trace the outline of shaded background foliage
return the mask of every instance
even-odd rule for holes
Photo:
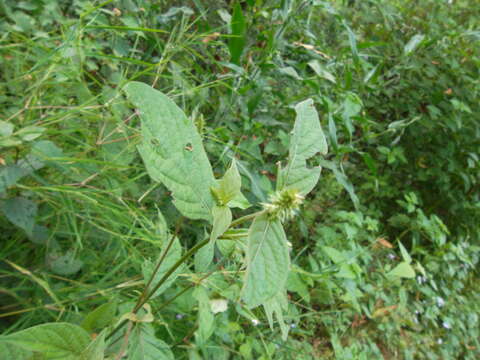
[[[208,346],[200,345],[192,332],[198,325],[196,302],[187,293],[163,310],[155,323],[156,334],[172,346],[177,358],[321,358],[477,358],[479,353],[478,242],[479,200],[479,28],[480,5],[475,1],[404,0],[334,1],[179,1],[157,2],[137,0],[114,1],[104,5],[94,1],[5,1],[0,4],[0,133],[1,159],[0,177],[2,246],[1,283],[2,330],[7,333],[48,321],[80,322],[89,311],[112,298],[123,303],[135,298],[143,261],[161,248],[157,206],[165,216],[172,232],[177,233],[186,248],[204,236],[201,224],[183,219],[172,206],[166,189],[150,181],[135,149],[139,139],[139,121],[119,90],[129,80],[144,81],[169,94],[200,128],[216,175],[221,175],[231,155],[237,154],[247,196],[252,202],[264,201],[272,188],[276,162],[287,155],[294,105],[310,96],[315,100],[331,150],[328,157],[319,161],[324,168],[321,182],[287,232],[292,248],[293,269],[289,282],[289,340],[282,343],[278,329],[272,332],[264,322],[255,327],[251,319],[263,318],[263,313],[244,310],[236,294],[239,253],[225,260],[225,249],[217,249],[217,259],[225,266],[209,277],[205,285],[210,299],[228,298],[230,310],[216,315]],[[416,278],[391,278],[387,273],[402,261],[400,241],[412,257]],[[198,279],[190,266],[164,300]]]

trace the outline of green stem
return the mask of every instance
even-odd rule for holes
[[[232,228],[247,221],[251,220],[256,217],[264,213],[265,211],[266,210],[262,210],[248,215],[246,215],[232,222],[229,228]]]
[[[165,274],[159,281],[151,291],[139,301],[137,303],[132,312],[132,313],[136,314],[142,307],[151,297],[163,284],[174,271],[179,267],[191,256],[196,253],[199,249],[208,244],[210,240],[208,239],[202,242],[197,244],[181,257]],[[121,329],[124,325],[128,323],[128,320],[124,320],[118,324],[106,338],[106,340],[110,338]]]
[[[145,286],[143,291],[138,300],[135,306],[135,308],[141,303],[146,296],[147,294],[148,289],[150,286],[165,258],[173,243],[176,237],[172,236],[160,259],[159,260],[149,280]]]

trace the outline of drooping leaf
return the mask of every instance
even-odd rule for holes
[[[117,308],[117,304],[114,302],[108,302],[101,305],[88,314],[83,321],[81,325],[84,329],[90,332],[101,329],[111,324],[116,314]]]
[[[36,203],[32,201],[22,197],[16,197],[8,199],[2,204],[1,209],[7,219],[17,226],[21,228],[26,232],[28,236],[31,236],[32,234],[35,223],[35,218],[37,211],[37,207]]]
[[[286,236],[283,228],[279,220],[275,219],[269,219],[268,214],[263,214],[255,218],[249,230],[248,245],[246,256],[247,267],[244,287],[242,291],[242,296],[247,306],[252,308],[265,303],[278,293],[285,288],[290,266],[290,261]]]
[[[287,166],[281,170],[277,186],[277,190],[290,189],[296,189],[300,194],[305,195],[311,191],[318,181],[321,169],[319,166],[311,168],[307,167],[307,159],[312,158],[316,153],[326,154],[328,149],[325,136],[323,132],[312,100],[308,99],[296,105],[295,109],[297,114],[289,150],[289,157]]]
[[[210,189],[215,185],[215,181],[210,163],[204,150],[201,137],[192,121],[188,119],[182,110],[171,100],[167,96],[145,84],[137,82],[131,82],[125,87],[125,91],[130,101],[138,108],[142,122],[142,141],[138,148],[150,176],[156,181],[162,182],[172,193],[176,207],[184,216],[194,219],[205,219],[211,221],[211,212],[214,202]]]
[[[150,288],[154,287],[158,282],[168,271],[182,256],[182,250],[181,245],[178,239],[179,238],[175,238],[167,254],[154,278],[151,284]],[[179,267],[175,272],[170,275],[168,279],[164,282],[160,288],[156,290],[152,297],[153,298],[159,296],[163,292],[174,282],[178,275],[182,271],[182,267]],[[145,281],[148,281],[152,275],[156,264],[147,259],[144,262],[142,266],[142,271]],[[159,258],[162,257],[167,245],[166,244],[163,248]]]
[[[239,65],[241,56],[243,52],[245,45],[246,22],[245,21],[240,3],[237,1],[234,6],[233,13],[230,21],[231,33],[231,37],[228,43],[228,47],[230,52],[231,58],[230,62],[234,64]]]
[[[77,360],[85,360],[82,355],[90,342],[90,337],[86,331],[80,327],[69,323],[48,323],[36,326],[3,337],[3,341],[33,352],[40,352],[48,359]]]
[[[288,336],[289,328],[285,322],[283,316],[283,311],[288,308],[288,304],[285,290],[282,290],[275,296],[263,304],[270,328],[273,330],[273,314],[275,314],[282,333],[282,338],[285,342]]]
[[[137,323],[132,331],[131,337],[129,341],[128,354],[128,360],[175,360],[169,346],[164,342],[156,337],[153,327],[149,324],[141,323]]]

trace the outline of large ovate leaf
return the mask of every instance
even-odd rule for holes
[[[87,332],[79,326],[67,323],[48,323],[29,328],[25,330],[17,332],[7,336],[3,337],[2,341],[22,348],[29,351],[42,353],[46,359],[79,360],[84,360],[83,354],[90,342],[90,338]]]
[[[290,261],[286,236],[283,228],[279,220],[275,219],[269,219],[268,214],[263,214],[255,218],[249,230],[247,251],[246,258],[247,265],[245,283],[242,292],[242,296],[247,306],[252,308],[265,303],[278,293],[285,288],[290,266]]]
[[[172,193],[176,207],[184,216],[194,219],[202,219],[211,220],[211,209],[214,203],[210,188],[215,185],[215,180],[210,163],[204,150],[201,137],[193,123],[175,103],[162,93],[145,84],[137,82],[131,82],[125,87],[125,91],[130,101],[137,107],[140,114],[142,125],[142,141],[138,148],[150,176],[156,181],[162,182]]]
[[[153,328],[150,324],[138,323],[133,330],[129,341],[128,354],[127,360],[175,360],[169,346],[165,342],[155,337],[155,333]]]
[[[296,189],[300,194],[305,195],[309,193],[317,183],[319,178],[321,169],[319,166],[311,168],[307,167],[307,160],[318,153],[325,155],[328,149],[325,136],[321,128],[317,112],[311,99],[308,99],[296,105],[295,109],[297,114],[289,150],[289,157],[287,166],[281,170],[277,186],[277,190],[290,189]]]
[[[25,360],[44,359],[44,357],[34,355],[31,351],[23,349],[23,348],[10,343],[4,342],[0,339],[0,353],[3,359],[8,359],[21,360]]]
[[[182,250],[181,245],[178,239],[179,238],[175,238],[163,261],[152,282],[151,281],[150,289],[152,289],[162,278],[177,261],[181,258],[182,254]],[[169,277],[155,292],[152,297],[153,298],[158,296],[170,286],[174,281],[183,268],[181,265],[176,271],[172,273]],[[144,276],[145,282],[149,280],[153,274],[156,264],[149,260],[145,260],[142,266],[142,271]],[[163,258],[163,253],[167,250],[165,245],[161,253],[159,258]]]

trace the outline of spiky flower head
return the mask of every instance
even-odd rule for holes
[[[292,218],[295,216],[300,206],[303,202],[304,198],[296,189],[283,189],[285,190],[278,191],[271,195],[269,199],[269,203],[264,203],[262,204],[266,212],[273,218],[278,219],[283,222]]]

